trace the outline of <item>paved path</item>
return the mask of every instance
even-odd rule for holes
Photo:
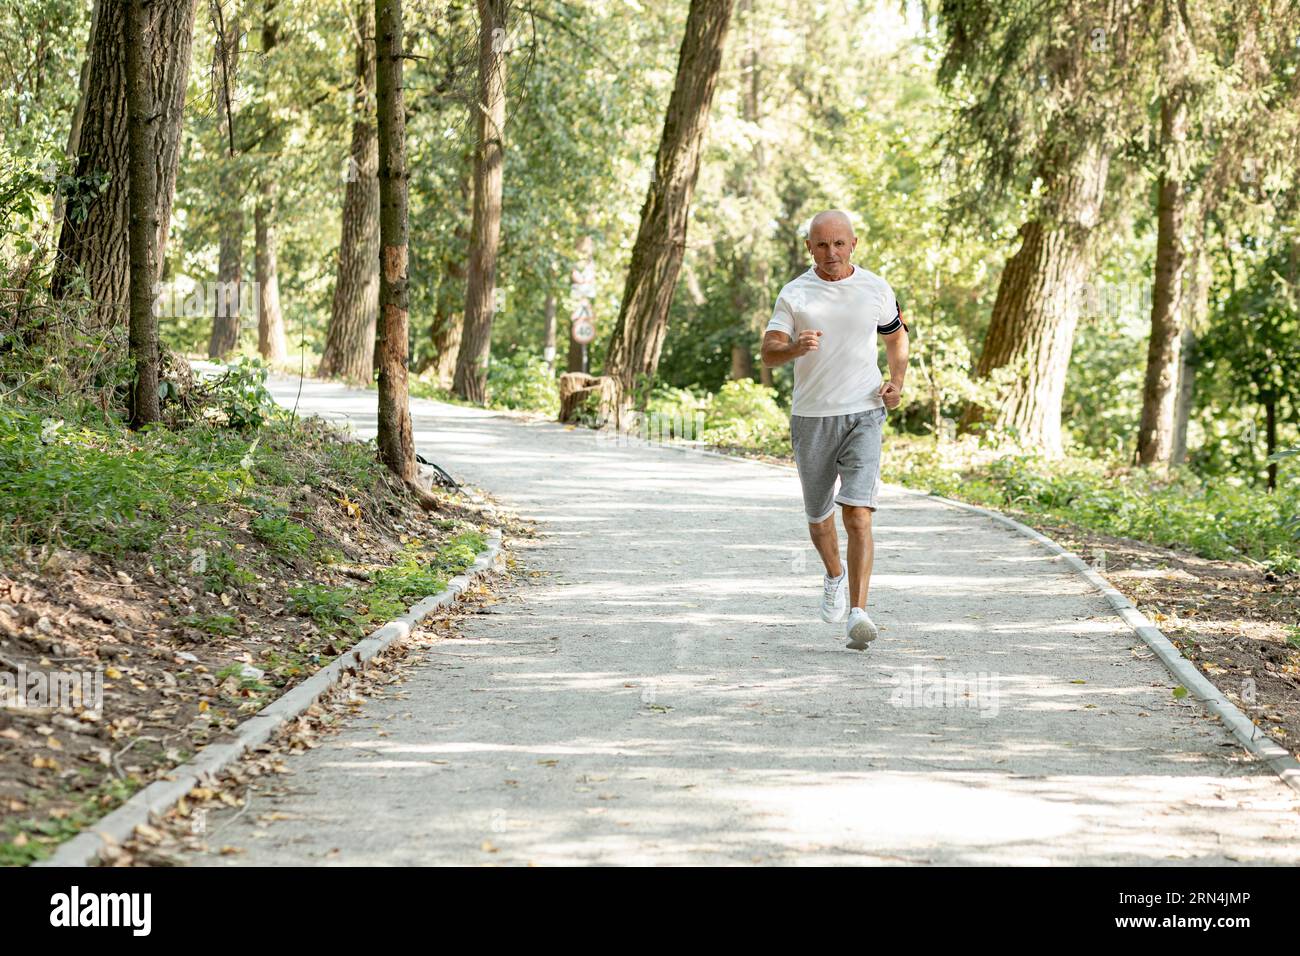
[[[394,695],[369,701],[338,736],[287,762],[294,772],[282,793],[255,792],[252,810],[223,829],[218,843],[242,847],[243,855],[192,858],[209,864],[916,863],[955,864],[1279,863],[1300,861],[1300,800],[1192,702],[1174,700],[1168,674],[1083,580],[1031,542],[985,519],[893,489],[877,515],[877,566],[871,610],[883,634],[866,654],[844,650],[841,628],[817,619],[821,570],[808,543],[795,474],[756,463],[599,442],[593,433],[416,401],[416,442],[422,453],[537,523],[543,535],[516,552],[527,570],[499,603],[466,620],[461,636],[429,648]],[[361,435],[373,434],[374,394],[308,381],[299,409],[355,419]],[[292,405],[298,381],[277,380],[276,397]]]

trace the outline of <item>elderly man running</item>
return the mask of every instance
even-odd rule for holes
[[[763,339],[760,356],[768,368],[795,361],[791,435],[811,538],[826,567],[821,615],[826,622],[844,621],[848,590],[847,648],[863,651],[879,632],[865,610],[873,562],[872,515],[878,503],[882,427],[887,411],[899,406],[908,360],[908,334],[895,293],[884,279],[850,262],[857,240],[847,213],[833,209],[814,216],[805,242],[815,265],[782,288]],[[834,515],[834,504],[840,504],[849,541],[847,582],[840,557]],[[877,350],[877,335],[883,336],[891,379],[882,383]]]

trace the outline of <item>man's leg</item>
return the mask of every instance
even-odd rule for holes
[[[874,559],[874,545],[872,531],[872,516],[874,509],[863,506],[842,505],[848,543],[849,607],[865,609]],[[833,539],[834,531],[832,515],[831,524]]]
[[[838,578],[843,572],[843,566],[840,560],[834,511],[821,522],[809,524],[810,537],[823,562],[827,574],[832,578]]]

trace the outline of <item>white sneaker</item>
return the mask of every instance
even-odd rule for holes
[[[846,572],[842,572],[838,578],[832,578],[828,575],[824,575],[824,593],[821,605],[821,618],[828,623],[834,623],[843,620],[846,608],[847,576]]]
[[[854,607],[850,610],[846,624],[847,648],[857,650],[865,650],[869,642],[875,640],[878,636],[878,629],[863,609]]]

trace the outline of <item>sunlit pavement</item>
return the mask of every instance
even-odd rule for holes
[[[865,654],[844,649],[842,628],[817,618],[822,570],[807,540],[796,476],[765,465],[598,440],[592,432],[415,400],[416,445],[425,456],[539,524],[538,541],[508,541],[526,571],[495,605],[467,619],[459,637],[433,646],[388,697],[368,700],[340,734],[287,761],[294,774],[262,783],[239,819],[211,817],[213,854],[190,859],[215,865],[267,864],[850,863],[1023,864],[1295,863],[1300,856],[1300,799],[1190,700],[1176,700],[1166,671],[1081,578],[1029,541],[982,518],[891,489],[876,516],[877,564],[870,607],[882,635]],[[309,381],[273,379],[277,400],[374,432],[375,393]]]

